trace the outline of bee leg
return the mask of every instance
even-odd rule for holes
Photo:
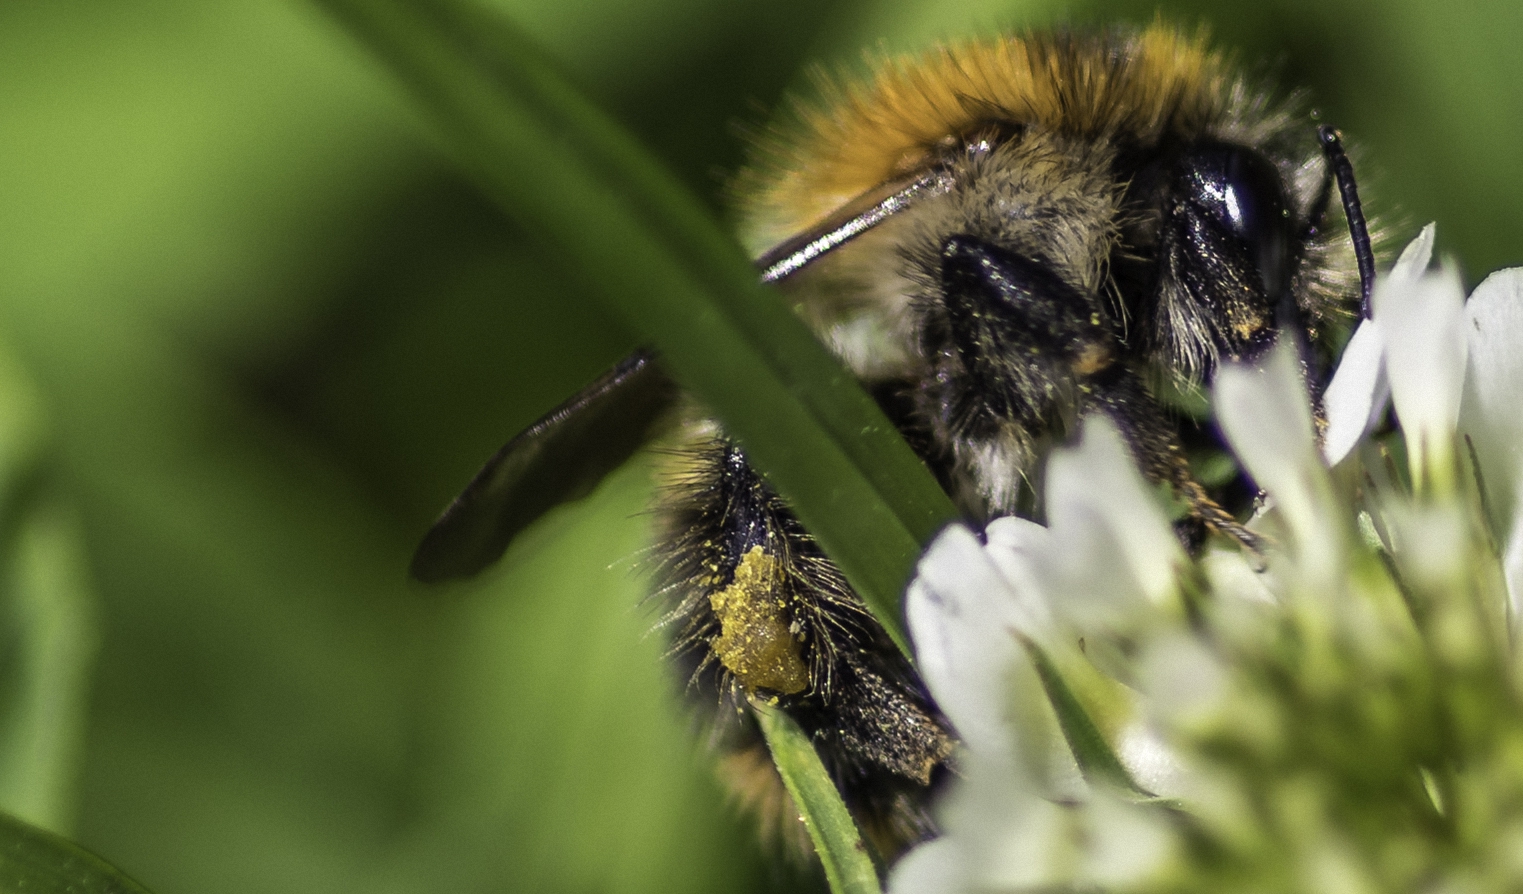
[[[865,834],[885,861],[935,832],[927,810],[935,783],[942,777],[954,744],[948,727],[908,663],[840,573],[784,503],[749,465],[738,447],[720,436],[695,439],[668,476],[661,510],[660,591],[674,601],[667,620],[676,630],[675,655],[693,671],[694,692],[719,693],[733,723],[734,706],[760,702],[782,708],[807,732]],[[754,742],[755,726],[747,718],[729,744],[744,747]],[[756,804],[769,803],[754,787],[742,797]]]
[[[1149,480],[1168,484],[1184,502],[1191,519],[1234,540],[1255,556],[1261,555],[1265,545],[1264,537],[1249,530],[1229,511],[1218,503],[1195,477],[1178,434],[1167,422],[1167,414],[1136,376],[1123,370],[1111,372],[1111,379],[1095,391],[1099,406],[1115,423],[1137,459],[1140,469]]]
[[[1249,530],[1228,511],[1213,499],[1195,478],[1183,453],[1175,454],[1171,463],[1173,474],[1168,480],[1183,499],[1189,508],[1191,518],[1198,520],[1208,528],[1233,539],[1256,557],[1262,556],[1266,543],[1262,536]]]

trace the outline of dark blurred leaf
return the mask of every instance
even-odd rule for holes
[[[451,148],[493,198],[556,250],[568,274],[588,283],[633,330],[647,337],[677,380],[717,413],[836,561],[902,647],[899,597],[922,545],[954,512],[949,501],[879,409],[776,295],[763,290],[739,250],[692,197],[640,147],[571,89],[507,23],[466,2],[421,3],[414,0],[319,0],[343,20],[409,84],[448,139]]]
[[[0,814],[0,892],[7,894],[122,894],[148,894],[147,890],[111,865],[70,841],[22,822],[6,814]]]
[[[14,638],[3,682],[6,709],[0,723],[0,803],[5,809],[57,828],[67,826],[74,811],[75,782],[81,750],[96,639],[94,603],[79,525],[55,498],[27,506],[23,518],[6,520],[9,530],[0,582],[8,631]]]
[[[0,350],[0,519],[0,667],[0,808],[54,828],[67,827],[73,815],[75,788],[95,645],[94,604],[80,528],[43,475],[48,442],[41,398],[9,352]]]

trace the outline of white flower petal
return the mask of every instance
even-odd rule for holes
[[[1404,249],[1386,278],[1393,281],[1402,281],[1413,280],[1425,274],[1430,264],[1435,240],[1436,227],[1435,223],[1429,223],[1420,232]]]
[[[1016,592],[1034,594],[1043,593],[1044,585],[1040,570],[1046,561],[1046,553],[1052,549],[1051,534],[1048,529],[1029,520],[1014,515],[993,520],[985,527],[984,536],[988,555]],[[1022,628],[1024,632],[1040,638],[1052,621],[1050,610],[1044,593],[1044,598],[1031,600],[1025,608],[1031,613],[1028,625]]]
[[[957,894],[967,888],[967,882],[963,871],[967,861],[957,838],[943,837],[918,845],[894,865],[889,877],[888,894]]]
[[[1400,546],[1399,558],[1403,581],[1420,591],[1462,587],[1466,570],[1465,561],[1468,530],[1465,519],[1454,505],[1431,506],[1398,504],[1388,508],[1387,523],[1393,527],[1393,538]]]
[[[1068,577],[1062,604],[1065,608],[1108,612],[1132,610],[1127,600],[1130,593],[1139,593],[1153,606],[1171,602],[1176,596],[1175,570],[1183,560],[1180,544],[1155,498],[1144,483],[1113,422],[1101,415],[1086,419],[1078,448],[1055,452],[1049,461],[1045,497],[1052,535],[1061,552],[1056,555]]]
[[[1012,699],[1012,676],[1025,674],[1034,678],[1029,685],[1040,687],[1016,634],[1036,635],[1048,626],[1041,597],[1028,589],[1035,575],[1020,571],[1021,587],[1012,584],[974,534],[964,526],[955,524],[939,535],[921,561],[906,598],[906,616],[921,675],[967,748],[1013,762],[1021,751],[1019,739],[1051,735],[1040,727],[1018,730],[1014,721],[1021,706]],[[1009,555],[1004,561],[1018,565],[1019,556]]]
[[[1348,455],[1352,448],[1380,420],[1390,396],[1390,386],[1384,363],[1385,344],[1378,327],[1367,319],[1362,320],[1344,350],[1334,375],[1322,398],[1328,424],[1324,436],[1323,456],[1329,466],[1335,465]],[[1406,247],[1391,270],[1381,281],[1404,283],[1413,282],[1424,273],[1430,264],[1436,228],[1431,222]]]
[[[1374,299],[1374,319],[1386,348],[1386,370],[1391,382],[1392,396],[1405,436],[1414,476],[1441,471],[1449,461],[1465,378],[1467,343],[1462,326],[1465,304],[1458,273],[1450,266],[1408,281],[1392,279],[1377,284]]]
[[[1086,816],[1084,881],[1098,886],[1102,889],[1131,887],[1147,881],[1165,865],[1173,852],[1174,837],[1166,819],[1157,812],[1103,793],[1087,804]]]
[[[1506,609],[1510,633],[1515,652],[1523,652],[1523,512],[1513,515],[1504,527],[1497,529],[1500,553],[1499,558],[1506,594]],[[1519,483],[1511,501],[1514,507],[1523,506],[1523,481]],[[1488,491],[1494,490],[1488,480]]]
[[[1139,677],[1142,690],[1148,698],[1152,718],[1170,729],[1208,722],[1220,708],[1228,690],[1228,670],[1195,636],[1176,631],[1151,641],[1140,658],[1141,671]]]
[[[1015,890],[1050,887],[1070,881],[1081,845],[1078,840],[1076,809],[1042,798],[1025,775],[983,760],[983,755],[971,753],[965,763],[965,776],[943,802],[945,836],[958,839],[965,862],[961,870],[970,881],[970,891]]]
[[[1212,548],[1199,560],[1213,591],[1223,597],[1263,604],[1275,604],[1276,598],[1269,584],[1270,578],[1268,574],[1255,568],[1240,549]]]
[[[1311,575],[1335,575],[1342,553],[1327,474],[1316,449],[1307,393],[1292,346],[1281,342],[1256,366],[1228,364],[1218,372],[1214,388],[1217,419],[1242,463],[1257,484],[1269,493],[1296,541],[1303,569]]]
[[[1508,591],[1508,612],[1515,642],[1523,641],[1523,517],[1515,517],[1501,557],[1505,583]],[[1523,499],[1523,493],[1518,496]]]
[[[1523,269],[1509,269],[1492,274],[1475,289],[1465,307],[1463,327],[1468,341],[1468,366],[1459,428],[1470,437],[1480,464],[1499,537],[1510,531],[1517,504],[1514,497],[1523,481]]]
[[[1324,436],[1323,457],[1330,467],[1340,462],[1380,419],[1390,398],[1390,386],[1384,365],[1384,346],[1377,327],[1369,320],[1363,320],[1345,348],[1336,371],[1323,396],[1323,403],[1328,423]]]
[[[1157,730],[1145,720],[1138,720],[1128,725],[1122,732],[1116,749],[1117,754],[1140,788],[1153,795],[1166,798],[1179,796],[1182,785],[1184,770],[1175,751],[1169,747]]]
[[[1276,491],[1292,490],[1302,476],[1301,469],[1307,457],[1316,455],[1312,421],[1306,389],[1301,379],[1293,348],[1281,342],[1258,365],[1225,364],[1218,373],[1214,388],[1216,410],[1221,426],[1238,455],[1256,480],[1283,502],[1288,498]]]

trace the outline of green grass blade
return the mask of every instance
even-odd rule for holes
[[[317,0],[339,18],[411,89],[455,156],[492,198],[546,244],[548,256],[601,297],[608,309],[661,352],[663,362],[679,382],[719,416],[771,483],[783,494],[903,648],[899,600],[922,545],[955,513],[949,501],[875,404],[775,294],[763,289],[741,251],[697,201],[639,145],[566,84],[523,37],[502,19],[462,0]]]
[[[149,894],[146,889],[117,869],[71,841],[27,824],[6,814],[0,813],[0,892],[26,892],[30,894]]]
[[[787,789],[800,812],[834,894],[881,894],[878,878],[859,833],[835,786],[808,737],[786,714],[779,710],[759,709],[757,715],[775,763]]]

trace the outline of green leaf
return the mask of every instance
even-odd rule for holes
[[[800,814],[823,865],[832,891],[836,894],[877,894],[881,891],[876,871],[859,833],[836,788],[807,735],[782,711],[762,707],[755,711],[778,770]]]
[[[71,841],[27,824],[6,814],[0,813],[0,892],[22,894],[149,894],[146,889],[117,869]]]
[[[544,243],[552,262],[587,285],[626,326],[658,349],[668,371],[719,418],[830,554],[902,648],[899,599],[924,542],[956,514],[949,500],[872,400],[776,295],[759,286],[753,267],[705,209],[636,142],[570,87],[510,23],[464,0],[317,0],[335,14],[411,88],[453,154],[490,196]]]

